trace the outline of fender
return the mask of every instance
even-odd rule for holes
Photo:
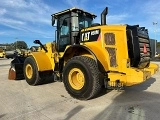
[[[90,53],[93,57],[93,58],[95,61],[98,67],[99,71],[104,72],[105,72],[105,71],[102,65],[99,60],[98,60],[96,56],[88,47],[81,45],[73,45],[71,46],[66,49],[64,54],[63,57],[64,58],[67,54],[68,53],[71,51],[73,51],[73,49],[77,49],[81,48],[84,49]]]
[[[38,71],[45,71],[52,70],[52,65],[50,61],[50,60],[46,54],[47,53],[41,52],[33,52],[32,51],[31,56],[33,56],[33,58],[34,58],[37,65]]]
[[[69,47],[65,50],[65,54],[63,55],[63,59],[65,56],[70,50],[75,49],[81,48],[84,49],[90,53],[93,57],[97,64],[98,62],[96,55],[90,50],[90,49],[85,46],[79,45],[73,45]]]

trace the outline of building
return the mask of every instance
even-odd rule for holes
[[[153,39],[150,39],[151,52],[151,58],[154,58],[157,51],[156,48],[157,40]]]
[[[160,54],[160,48],[157,48],[157,54]]]
[[[0,44],[0,48],[5,49],[6,49],[8,45],[4,44]]]

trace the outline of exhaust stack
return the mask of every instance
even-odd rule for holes
[[[106,25],[106,16],[108,13],[108,7],[106,7],[101,14],[101,25]]]

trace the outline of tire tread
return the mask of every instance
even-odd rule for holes
[[[76,56],[74,57],[69,60],[68,61],[66,65],[66,67],[68,63],[69,65],[71,61],[77,60],[82,62],[85,63],[86,67],[87,65],[91,71],[91,72],[93,79],[93,85],[91,89],[92,89],[89,95],[85,98],[77,98],[80,99],[86,100],[96,97],[101,90],[102,84],[102,83],[99,77],[100,73],[100,72],[94,59],[91,58],[86,56]],[[65,87],[66,89],[69,94],[73,97],[75,98],[74,95],[70,94],[67,88],[66,87],[65,85]],[[64,70],[64,72],[66,68],[67,69],[65,66]]]

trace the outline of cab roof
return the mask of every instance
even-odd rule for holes
[[[97,16],[91,13],[85,11],[81,9],[79,9],[75,7],[69,9],[67,9],[57,13],[50,15],[53,16],[56,18],[59,16],[60,16],[67,13],[73,12],[84,13],[88,15],[93,17],[93,18],[97,17]]]

